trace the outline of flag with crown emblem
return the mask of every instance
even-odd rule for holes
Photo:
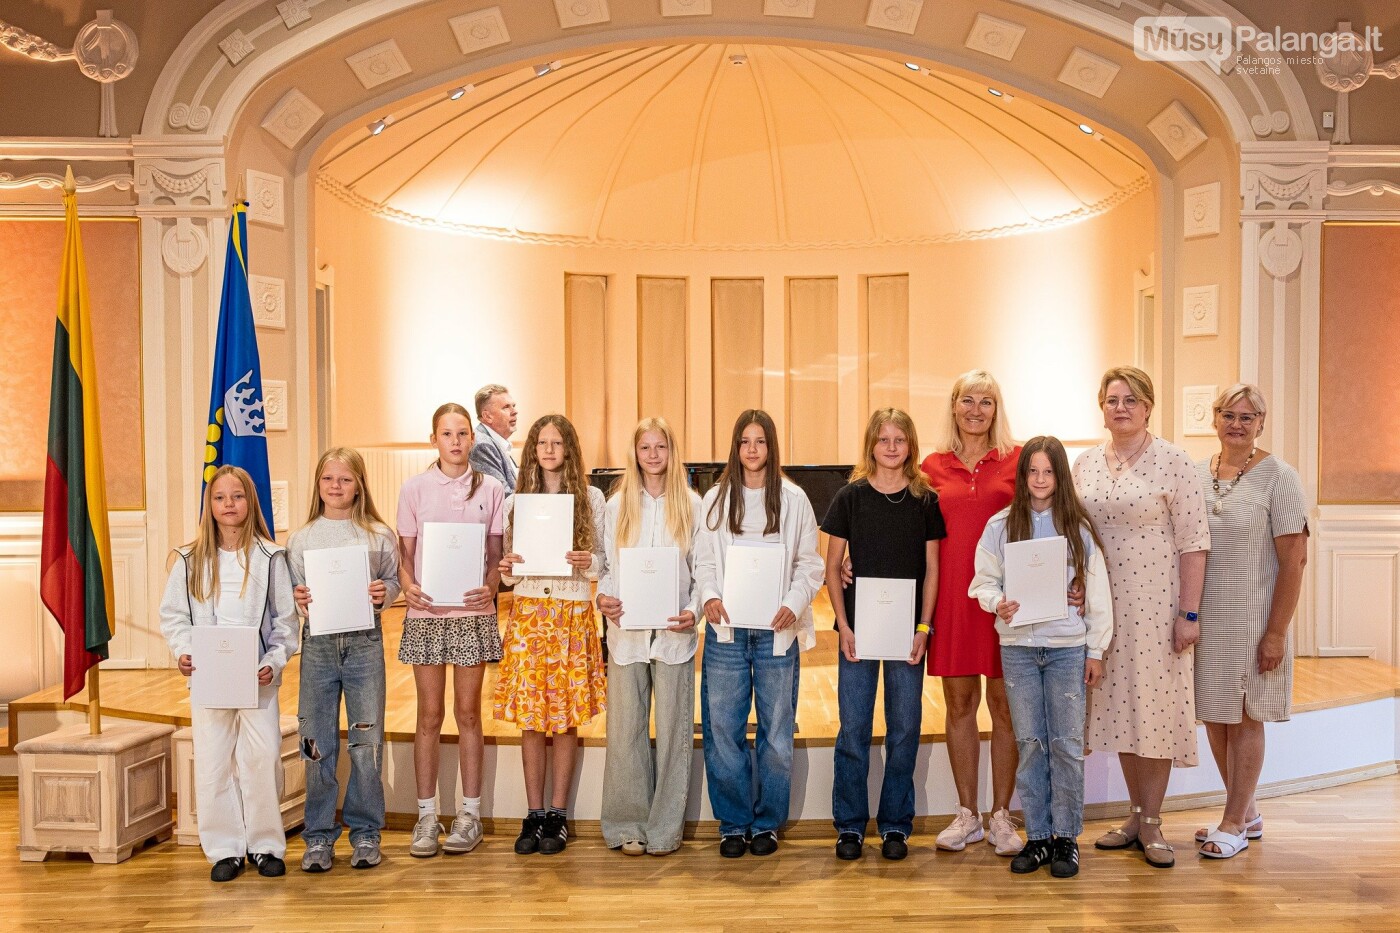
[[[270,531],[275,534],[267,450],[263,388],[248,279],[246,201],[234,205],[227,249],[215,349],[202,481],[207,485],[217,468],[225,464],[241,467],[251,475],[257,490],[261,511]]]

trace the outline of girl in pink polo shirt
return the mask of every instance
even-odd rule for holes
[[[413,750],[419,813],[409,853],[416,857],[432,857],[442,849],[449,853],[467,853],[481,841],[480,798],[482,781],[483,737],[480,713],[484,664],[502,658],[502,644],[496,615],[497,567],[502,554],[503,488],[497,479],[470,470],[468,459],[474,438],[470,417],[461,405],[447,402],[434,412],[432,442],[440,457],[428,470],[405,481],[400,494],[397,523],[400,540],[400,581],[408,606],[398,660],[413,665],[417,697],[417,725]],[[487,527],[484,586],[464,592],[460,604],[436,606],[421,589],[422,555],[417,546],[425,522],[481,523]],[[459,733],[459,760],[463,797],[444,845],[438,844],[442,829],[438,819],[437,790],[441,728],[444,716],[446,666],[453,667],[454,713]]]

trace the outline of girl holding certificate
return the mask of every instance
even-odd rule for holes
[[[341,817],[350,828],[351,868],[372,868],[380,863],[379,841],[386,813],[380,763],[383,746],[386,684],[380,609],[393,601],[399,592],[397,538],[375,508],[367,485],[364,462],[357,450],[341,446],[324,452],[315,471],[308,523],[291,536],[288,549],[296,603],[305,617],[313,601],[305,563],[305,552],[350,547],[367,548],[370,584],[360,598],[374,607],[372,628],[314,634],[309,622],[304,625],[299,690],[301,749],[306,775],[303,872],[326,872],[333,866],[335,843],[343,830],[335,815],[340,790],[337,775],[340,740],[340,707],[344,696],[351,770]]]
[[[185,677],[196,670],[192,660],[194,626],[246,626],[258,629],[259,654],[255,676],[258,684],[256,707],[241,709],[208,708],[192,704],[196,799],[201,846],[212,867],[211,880],[229,882],[243,871],[245,855],[265,878],[283,875],[286,841],[280,808],[282,776],[280,750],[282,741],[278,699],[281,672],[297,648],[292,587],[285,550],[272,540],[260,510],[255,485],[246,471],[228,464],[213,471],[205,485],[200,523],[195,541],[176,549],[160,609],[161,629]]]
[[[923,664],[938,587],[939,540],[946,536],[937,496],[919,468],[917,431],[907,413],[888,407],[872,413],[865,432],[862,461],[852,473],[851,482],[836,494],[821,527],[829,536],[826,558],[827,591],[844,595],[832,603],[839,637],[838,678],[839,730],[835,746],[833,804],[837,857],[844,860],[860,859],[870,814],[867,788],[875,694],[884,666],[885,764],[877,821],[885,859],[905,859],[915,811],[914,772],[921,732]],[[876,629],[901,634],[900,651],[908,655],[895,659],[886,651],[860,652],[854,628],[858,621],[863,630]],[[900,617],[879,615],[879,601],[862,602],[873,610],[857,619],[860,588],[882,588],[905,582],[909,599],[884,599]],[[856,584],[842,591],[842,565],[848,550]]]
[[[817,526],[807,494],[781,474],[777,432],[771,416],[760,410],[745,410],[736,421],[728,461],[717,484],[705,495],[694,545],[696,585],[708,624],[702,663],[701,703],[704,750],[711,806],[720,823],[722,857],[766,856],[778,850],[777,831],[788,815],[800,652],[816,644],[810,605],[823,581],[822,561],[816,550]],[[757,627],[750,627],[758,598],[728,593],[726,563],[753,547],[778,549],[778,575],[772,583],[772,603],[763,602]],[[759,787],[755,796],[746,732],[750,706],[757,706],[756,743]],[[766,579],[745,589],[767,593]],[[751,555],[752,565],[768,564]]]
[[[700,518],[700,497],[688,486],[685,468],[669,424],[659,417],[644,420],[636,427],[628,465],[606,507],[605,536],[607,571],[600,582],[597,606],[608,622],[608,729],[602,805],[602,829],[607,845],[629,855],[663,855],[680,848],[692,761],[694,694],[694,656],[697,650],[696,615],[693,606],[691,538]],[[653,612],[654,618],[643,618],[644,604],[632,602],[621,566],[620,551],[634,558],[645,548],[656,564],[667,558],[676,560],[674,609]],[[655,706],[656,742],[654,758],[648,724]]]
[[[1112,637],[1113,619],[1112,602],[1102,545],[1093,523],[1076,493],[1064,447],[1055,437],[1035,437],[1024,445],[1018,467],[1012,503],[990,519],[977,546],[976,572],[968,593],[986,610],[995,613],[1007,694],[1019,750],[1016,784],[1023,806],[1028,842],[1010,864],[1012,873],[1031,873],[1048,863],[1055,877],[1073,877],[1079,870],[1078,834],[1082,831],[1086,694],[1103,680],[1103,657]],[[1007,556],[1008,543],[1063,537],[1067,586],[1084,588],[1083,608],[1069,607],[1067,615],[1023,624],[1016,618],[1022,604],[1006,598],[1008,582],[1019,570]]]
[[[606,506],[601,492],[589,484],[576,431],[568,419],[556,414],[537,419],[526,438],[515,494],[506,506],[506,554],[499,566],[504,579],[515,586],[499,680],[495,689],[494,718],[515,723],[522,729],[522,754],[528,811],[515,845],[516,854],[556,854],[567,844],[567,813],[578,744],[577,727],[589,723],[606,708],[605,673],[590,588],[605,566],[603,518]],[[569,576],[516,576],[511,572],[525,559],[512,547],[513,523],[520,511],[522,495],[553,494],[572,498],[572,549],[565,553]],[[546,811],[544,800],[547,764],[553,759],[552,800]]]
[[[501,660],[502,646],[496,611],[497,565],[502,549],[503,486],[494,478],[471,470],[468,460],[473,441],[471,421],[465,407],[448,402],[434,411],[432,441],[439,458],[423,473],[412,477],[401,487],[397,517],[400,542],[399,575],[407,607],[398,660],[413,665],[417,700],[414,760],[418,813],[409,852],[414,857],[433,857],[442,849],[451,854],[470,852],[480,843],[483,833],[480,815],[484,744],[480,713],[484,663]],[[421,540],[427,523],[473,523],[485,526],[483,585],[463,592],[459,598],[438,605],[421,588],[426,554]],[[453,667],[454,716],[459,731],[458,750],[463,794],[445,843],[440,843],[437,794],[441,729],[445,711],[446,668]]]

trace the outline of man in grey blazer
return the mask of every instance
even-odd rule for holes
[[[509,439],[515,431],[517,419],[517,406],[508,389],[500,384],[488,384],[477,391],[474,398],[475,408],[479,423],[474,443],[469,456],[469,462],[472,469],[500,480],[505,487],[506,497],[514,493],[518,467],[512,457]]]

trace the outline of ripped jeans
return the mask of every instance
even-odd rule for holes
[[[1086,713],[1085,646],[1051,648],[1002,645],[1001,652],[1004,682],[1019,753],[1016,785],[1023,809],[1027,840],[1037,840],[1051,837],[1074,838],[1082,832],[1084,780],[1084,732]]]
[[[318,842],[334,844],[343,830],[335,812],[340,791],[337,774],[340,746],[341,696],[345,703],[350,771],[341,818],[349,827],[352,844],[361,840],[378,840],[384,824],[385,805],[381,771],[383,751],[386,689],[382,630],[378,629],[311,636],[308,629],[303,633],[299,688],[299,724],[301,756],[305,764],[306,790],[304,840],[308,846]]]

